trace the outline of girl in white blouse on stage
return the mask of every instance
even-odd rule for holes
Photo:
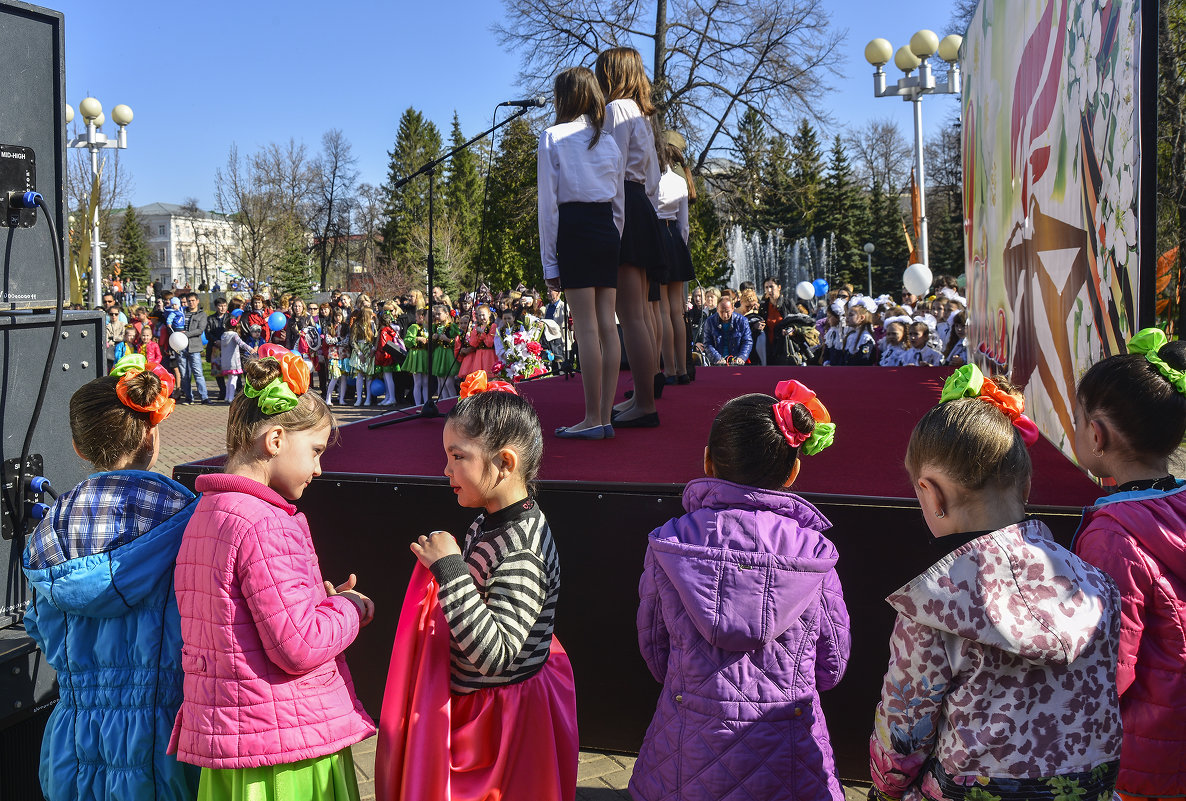
[[[576,66],[559,73],[554,82],[556,124],[546,129],[540,136],[537,162],[539,227],[544,277],[549,288],[563,289],[572,314],[575,335],[579,346],[586,417],[574,425],[555,429],[558,437],[573,439],[600,439],[612,437],[611,410],[619,373],[620,351],[615,320],[619,254],[624,211],[624,159],[613,137],[603,135],[606,103],[592,71]]]
[[[688,245],[690,228],[689,219],[689,205],[692,183],[683,154],[676,142],[683,139],[677,134],[668,131],[669,142],[664,142],[666,169],[659,181],[657,215],[660,222],[666,256],[667,274],[661,289],[660,301],[662,333],[662,355],[668,383],[690,384],[687,372],[687,338],[684,319],[684,314],[687,304],[686,285],[695,278]]]
[[[662,388],[662,374],[658,374],[657,333],[647,305],[649,299],[658,301],[658,286],[664,279],[665,260],[656,210],[660,172],[651,117],[655,110],[650,100],[651,88],[640,54],[632,48],[613,48],[599,54],[595,68],[598,81],[607,100],[605,127],[622,152],[625,162],[625,202],[617,296],[617,310],[634,384],[634,396],[628,403],[616,407],[613,419],[615,427],[654,427],[660,423],[654,404],[656,389]],[[649,297],[652,285],[655,295]]]

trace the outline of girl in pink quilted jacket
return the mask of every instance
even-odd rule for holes
[[[277,346],[263,345],[260,358],[244,365],[245,386],[229,408],[226,473],[199,476],[196,488],[202,495],[183,537],[174,577],[183,639],[184,699],[174,726],[170,749],[181,761],[202,766],[199,796],[203,801],[247,799],[357,801],[359,795],[349,746],[375,733],[376,729],[356,697],[343,653],[374,613],[370,600],[354,590],[355,576],[336,588],[322,578],[306,520],[292,504],[320,472],[319,460],[332,430],[332,418],[323,400],[309,389],[308,363]]]
[[[1186,342],[1168,342],[1164,332],[1152,328],[1141,331],[1129,344],[1127,354],[1109,357],[1091,367],[1079,382],[1075,415],[1075,451],[1081,465],[1098,477],[1113,479],[1116,488],[1086,511],[1074,544],[1075,552],[1110,575],[1120,590],[1122,613],[1117,679],[1124,734],[1117,789],[1123,797],[1176,798],[1186,796],[1186,547],[1186,482],[1171,476],[1168,461],[1186,434]]]
[[[1109,801],[1119,766],[1121,731],[1114,674],[1120,626],[1118,593],[1106,575],[1056,543],[1044,523],[1025,516],[1032,469],[1026,443],[1036,440],[1037,432],[1014,397],[968,364],[947,379],[940,404],[925,415],[912,433],[904,461],[931,535],[933,565],[886,598],[898,614],[890,641],[890,658],[870,742],[872,798],[947,801],[1007,799]]]

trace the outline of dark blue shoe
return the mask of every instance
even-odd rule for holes
[[[615,436],[615,432],[612,424],[606,424],[601,427],[603,432],[603,439],[613,439]]]
[[[558,438],[591,440],[600,440],[604,438],[604,426],[594,426],[586,429],[578,430],[572,430],[566,427],[562,427],[555,429],[555,434]]]

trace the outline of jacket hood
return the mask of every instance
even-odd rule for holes
[[[1075,660],[1107,627],[1106,610],[1115,608],[1114,588],[1105,576],[1056,543],[1044,523],[1028,520],[984,535],[960,547],[887,598],[891,606],[907,617],[935,629],[1011,653],[1033,662],[1066,665]]]
[[[162,580],[171,578],[184,529],[197,504],[197,497],[182,485],[164,476],[143,472],[146,481],[159,482],[158,491],[179,494],[187,503],[179,512],[158,520],[136,515],[118,515],[124,520],[141,520],[142,529],[136,538],[108,551],[78,557],[44,568],[24,570],[29,582],[56,607],[66,613],[87,617],[118,617],[145,599]],[[93,508],[71,504],[72,499],[63,494],[64,507],[47,517],[56,536],[64,539],[67,531],[75,534],[95,517]],[[117,505],[109,510],[109,514],[119,514],[119,503],[135,503],[135,497],[127,495],[112,499]]]
[[[1084,520],[1098,521],[1102,519],[1111,520],[1117,528],[1131,536],[1155,559],[1176,576],[1186,576],[1186,480],[1178,482],[1177,488],[1168,491],[1148,490],[1119,493],[1098,500],[1096,506],[1087,510]]]
[[[687,484],[683,499],[688,514],[670,521],[650,534],[650,547],[657,564],[669,578],[699,633],[714,647],[732,651],[753,651],[781,636],[807,609],[815,606],[825,575],[836,566],[837,549],[820,532],[832,526],[815,507],[791,493],[756,489],[717,479],[697,479]]]

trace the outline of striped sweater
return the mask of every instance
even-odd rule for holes
[[[534,500],[527,498],[490,515],[480,515],[469,528],[461,555],[451,555],[435,561],[431,568],[440,586],[438,597],[451,632],[451,692],[460,696],[481,689],[516,683],[532,677],[547,661],[551,643],[559,585],[559,560],[547,521]]]

